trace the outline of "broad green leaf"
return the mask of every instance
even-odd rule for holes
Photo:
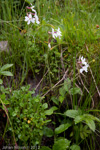
[[[91,119],[86,119],[88,118],[85,119],[86,123],[93,132],[95,132],[95,122]]]
[[[64,81],[64,88],[68,93],[71,87],[71,81],[68,77],[67,80]]]
[[[48,137],[52,137],[54,134],[52,129],[45,126],[43,129],[43,134]]]
[[[80,116],[76,116],[74,120],[75,122],[75,124],[82,122],[84,120],[84,116],[82,115],[78,115]]]
[[[51,107],[50,109],[45,111],[45,115],[52,115],[54,111],[58,109],[56,106]]]
[[[49,108],[48,107],[48,104],[46,103],[45,103],[41,106],[45,109]]]
[[[64,96],[59,96],[59,100],[61,104],[64,100]]]
[[[80,88],[76,87],[75,88],[71,88],[70,90],[70,94],[73,95],[77,94],[81,94],[81,92]]]
[[[65,123],[67,124],[62,124],[58,127],[55,129],[55,134],[59,134],[63,132],[69,128],[72,124],[70,123]]]
[[[71,146],[70,145],[70,150],[80,150],[80,146],[79,146],[75,144]]]
[[[4,71],[13,66],[13,64],[8,64],[4,65],[2,68],[1,66],[0,72],[3,71]]]
[[[70,143],[70,141],[64,138],[58,140],[54,143],[53,148],[53,150],[65,150],[69,147]]]
[[[80,110],[68,110],[63,114],[66,116],[70,117],[71,118],[75,118],[77,116],[82,114],[82,111]]]
[[[84,117],[87,118],[91,118],[93,120],[100,122],[100,119],[90,114],[84,114]]]
[[[95,122],[94,122],[94,116],[91,115],[88,116],[88,114],[80,115],[79,116],[76,116],[76,118],[74,120],[75,121],[75,124],[79,123],[79,122],[85,121],[89,128],[94,132],[95,131]],[[89,117],[90,116],[90,117]]]
[[[11,72],[7,71],[4,71],[0,72],[1,75],[8,76],[13,76],[13,74]]]
[[[60,95],[63,96],[65,95],[65,91],[63,87],[62,86],[59,90]]]
[[[83,121],[84,119],[84,122],[86,118],[88,120],[89,119],[94,120],[100,122],[100,119],[90,114],[84,114],[82,115],[76,116],[75,120],[74,120],[76,124]]]
[[[40,150],[52,150],[48,147],[44,146],[43,145],[41,149],[40,147]]]
[[[2,78],[1,80],[0,78],[0,84],[4,83],[3,82]]]
[[[58,98],[57,98],[53,96],[51,99],[56,105],[59,105],[59,101]]]

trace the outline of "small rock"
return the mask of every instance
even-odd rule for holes
[[[8,41],[0,41],[0,51],[4,51],[8,52],[9,50],[9,46]]]

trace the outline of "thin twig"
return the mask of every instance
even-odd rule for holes
[[[47,74],[49,70],[47,70],[47,71],[39,82],[36,87],[35,90],[35,92],[43,80],[44,78]]]
[[[67,69],[61,80],[60,80],[51,88],[41,97],[43,98],[44,97],[53,89],[66,78],[66,74],[68,73],[69,69]]]

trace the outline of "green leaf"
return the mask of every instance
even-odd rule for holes
[[[59,96],[59,100],[61,104],[64,100],[64,96]]]
[[[40,150],[51,150],[49,147],[43,146],[42,147]]]
[[[46,103],[45,103],[41,106],[45,109],[49,108],[48,107],[48,104]]]
[[[67,80],[64,81],[64,88],[68,93],[69,91],[69,90],[71,87],[71,81],[68,77]]]
[[[71,95],[80,94],[81,96],[81,92],[80,88],[76,87],[70,89],[70,93]]]
[[[69,128],[72,124],[70,123],[65,123],[67,124],[62,124],[58,127],[55,129],[55,134],[59,134],[63,132]]]
[[[69,117],[72,118],[77,118],[75,117],[82,114],[82,111],[80,110],[67,110],[64,114],[64,115]]]
[[[57,98],[53,96],[51,99],[56,105],[60,105],[59,104],[58,98]]]
[[[13,64],[8,64],[4,65],[3,67],[1,67],[0,71],[4,71],[9,68],[13,66]]]
[[[17,114],[16,112],[12,112],[12,116],[14,117],[18,115]]]
[[[56,106],[51,107],[50,109],[45,111],[45,115],[52,115],[54,111],[58,109]]]
[[[59,90],[60,95],[63,96],[65,95],[65,91],[63,87],[62,86]]]
[[[91,118],[93,120],[100,122],[100,119],[90,114],[84,114],[84,117],[87,118]]]
[[[71,146],[70,145],[70,150],[80,150],[80,146],[79,146],[75,144]]]
[[[0,78],[0,84],[4,83],[3,82],[2,78],[1,80]]]
[[[6,76],[13,76],[13,74],[11,72],[7,71],[1,71],[0,74]]]
[[[55,142],[53,146],[53,150],[66,150],[66,148],[68,148],[70,144],[70,141],[64,138],[60,138],[62,139],[59,139]]]
[[[45,126],[43,129],[43,134],[48,137],[52,137],[54,134],[52,129]]]
[[[90,128],[88,131],[88,126],[87,125],[83,126],[83,124],[81,124],[80,129],[80,136],[83,140],[84,139],[87,137],[89,137],[87,136],[91,133]]]
[[[89,128],[94,132],[95,132],[95,121],[94,123],[95,117],[89,114],[84,114],[82,115],[76,116],[75,120],[74,118],[75,124],[76,124],[80,122],[85,121]]]
[[[95,122],[91,119],[86,119],[88,118],[85,119],[86,123],[93,132],[95,132]]]
[[[82,122],[84,120],[84,116],[82,115],[78,115],[80,116],[76,116],[74,120],[75,122],[75,124]]]
[[[39,102],[41,100],[37,97],[35,98],[34,99],[35,102]]]

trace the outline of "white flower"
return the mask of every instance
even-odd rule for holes
[[[60,40],[61,39],[61,35],[62,37],[61,32],[59,27],[57,30],[57,38],[58,36]]]
[[[83,55],[80,59],[82,64],[82,68],[80,69],[80,73],[84,72],[82,71],[88,72],[88,70],[87,70],[89,66],[86,61],[84,57],[83,59]]]
[[[36,13],[35,13],[34,17],[37,24],[40,24],[39,18],[38,17]]]
[[[51,50],[51,46],[50,43],[48,43],[48,46]]]
[[[59,27],[55,32],[53,28],[52,27],[52,33],[51,33],[53,38],[55,38],[59,37],[59,39],[61,39],[61,35],[62,37],[61,32]]]
[[[32,22],[33,24],[35,21],[35,19],[31,17],[33,16],[30,14],[27,16],[25,16],[25,21],[26,21],[28,25]]]
[[[84,72],[82,71],[88,72],[87,68],[90,66],[88,64],[84,66],[80,69],[80,73]]]
[[[85,59],[85,57],[84,59],[82,55],[81,60],[82,64],[87,65],[87,63]]]
[[[55,33],[53,27],[52,29],[52,33],[51,33],[53,38],[56,38],[57,36],[56,31]]]

